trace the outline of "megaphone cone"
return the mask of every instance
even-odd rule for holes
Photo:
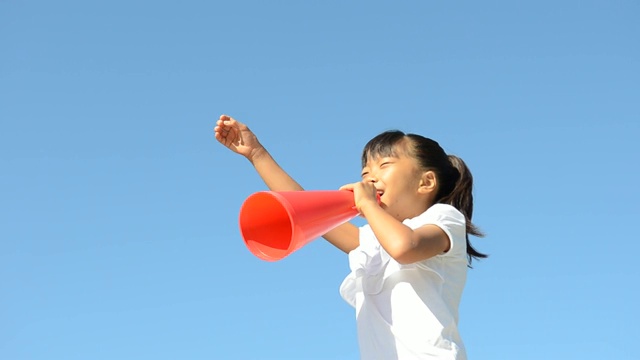
[[[286,191],[282,192],[266,191],[254,193],[247,198],[241,207],[239,219],[240,231],[247,248],[258,258],[269,261],[275,261],[280,260],[327,232],[357,216],[358,212],[355,208],[353,192],[345,190],[321,190],[317,191]]]

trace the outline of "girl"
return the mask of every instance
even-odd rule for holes
[[[356,207],[369,224],[359,228],[348,222],[326,233],[323,237],[348,255],[351,272],[345,279],[340,288],[341,295],[356,311],[359,346],[362,359],[466,359],[465,349],[458,331],[458,307],[466,279],[467,269],[473,258],[484,258],[488,256],[475,250],[469,243],[468,234],[483,236],[471,222],[473,204],[472,195],[472,176],[462,160],[444,152],[437,142],[418,135],[389,130],[375,137],[366,144],[362,156],[362,181],[346,185],[340,189],[353,191]],[[231,150],[244,156],[251,162],[268,187],[274,191],[304,190],[301,186],[279,166],[247,126],[223,114],[214,129],[216,139]]]

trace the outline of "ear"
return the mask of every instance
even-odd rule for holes
[[[434,171],[427,171],[422,174],[419,187],[418,192],[422,194],[427,194],[434,193],[437,189],[437,180],[436,175]]]

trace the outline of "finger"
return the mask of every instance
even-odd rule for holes
[[[217,127],[213,129],[215,134],[220,136],[224,138],[225,138],[228,136],[229,132],[229,130],[223,128]]]
[[[220,126],[216,126],[215,128],[214,126],[214,133],[223,135],[224,136],[228,135],[229,131],[230,131],[228,128]]]
[[[216,139],[222,144],[227,147],[231,146],[232,140],[229,136],[225,135],[227,134],[220,133],[216,133]]]
[[[375,189],[375,185],[372,181],[364,180],[360,182],[362,185],[364,187],[369,190],[374,189]]]
[[[353,184],[347,184],[340,187],[339,190],[353,190],[355,185],[355,184],[351,183]]]
[[[224,128],[225,127],[236,126],[234,125],[238,122],[231,118],[227,116],[225,117],[221,117],[215,124]]]
[[[226,143],[231,137],[229,136],[230,130],[225,128],[216,126],[214,129],[214,134],[216,139],[221,142]]]
[[[225,125],[238,129],[239,131],[243,131],[248,130],[248,127],[243,123],[237,120],[232,117],[228,117],[228,119],[223,121],[224,125]]]

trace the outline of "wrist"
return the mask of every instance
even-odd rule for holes
[[[381,208],[376,200],[368,199],[367,199],[359,202],[357,208],[360,213],[361,214],[366,217],[366,213],[370,212],[374,209],[377,208]]]
[[[249,154],[245,157],[253,164],[261,159],[269,156],[269,154],[265,148],[261,145],[260,145],[256,147],[256,148],[249,152]]]

